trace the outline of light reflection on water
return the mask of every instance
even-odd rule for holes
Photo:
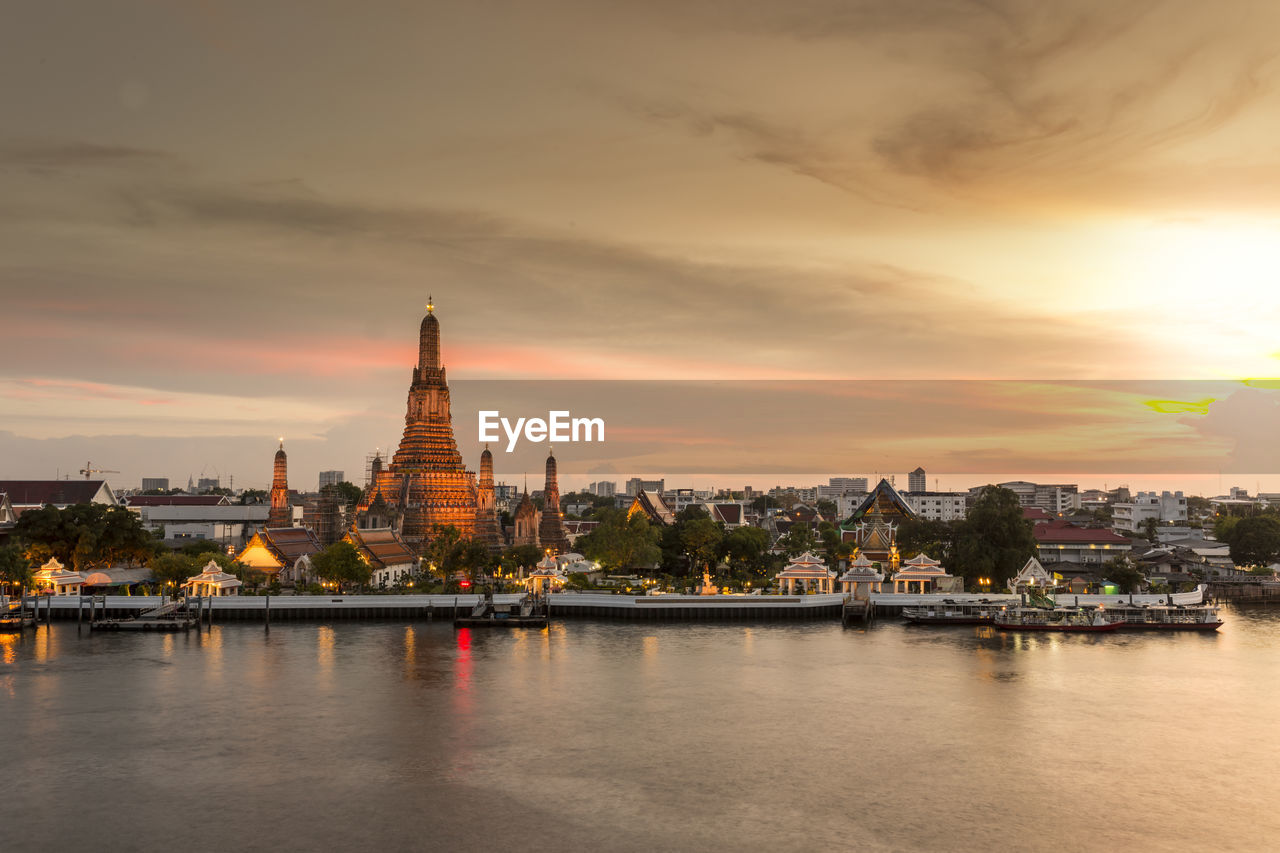
[[[927,629],[884,620],[867,631],[831,623],[673,624],[556,621],[547,631],[461,629],[435,622],[244,625],[215,625],[210,632],[175,635],[96,634],[62,623],[0,640],[0,722],[10,744],[5,802],[17,820],[5,850],[49,850],[84,845],[165,849],[179,836],[185,849],[487,849],[811,849],[829,847],[903,850],[1268,848],[1280,832],[1270,793],[1280,747],[1267,735],[1280,705],[1280,611],[1232,611],[1219,634],[1074,636],[1001,633],[988,627]]]

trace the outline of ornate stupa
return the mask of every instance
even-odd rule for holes
[[[360,509],[364,509],[379,496],[400,519],[400,535],[409,546],[422,550],[436,526],[452,525],[466,538],[472,535],[476,521],[477,494],[475,474],[465,469],[453,434],[450,409],[450,396],[440,350],[440,325],[430,301],[420,327],[418,364],[413,370],[408,397],[404,431],[399,447],[389,462],[376,473]]]
[[[503,550],[504,542],[496,512],[493,475],[493,459],[492,454],[487,445],[481,455],[480,473],[477,488],[477,497],[474,538],[486,544],[490,550],[495,552]]]
[[[287,478],[287,456],[283,448],[283,441],[281,437],[279,446],[274,458],[273,482],[270,494],[270,508],[267,520],[267,526],[273,528],[293,527],[292,511],[289,500]]]
[[[539,542],[538,536],[539,514],[530,497],[526,478],[526,482],[522,496],[513,515],[512,544],[517,546],[524,545],[532,545],[537,546]]]
[[[560,497],[558,483],[557,464],[552,452],[546,460],[546,478],[543,495],[543,508],[539,519],[538,534],[540,546],[551,553],[557,555],[567,553],[569,548],[560,507]]]

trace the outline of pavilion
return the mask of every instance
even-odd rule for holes
[[[884,578],[883,574],[875,570],[874,564],[862,554],[858,554],[849,564],[848,570],[839,578],[844,594],[851,594],[856,600],[866,600],[872,592],[880,592]]]
[[[238,595],[242,582],[233,575],[223,572],[216,561],[210,560],[200,575],[190,577],[182,586],[190,589],[190,595],[200,596],[221,597]]]
[[[567,579],[560,569],[557,560],[548,552],[533,571],[524,579],[528,592],[537,595],[552,591],[556,588],[564,585]]]
[[[775,576],[782,593],[788,595],[795,594],[796,583],[798,580],[804,593],[815,591],[821,593],[834,593],[835,572],[829,569],[823,560],[811,552],[805,552],[794,560]]]
[[[917,592],[923,594],[932,591],[935,587],[937,581],[954,578],[942,568],[941,563],[922,553],[902,563],[902,567],[892,578],[895,593],[901,591],[912,592],[911,584],[915,583],[919,585]],[[905,590],[900,590],[900,584],[906,584]]]
[[[1033,555],[1017,574],[1010,580],[1009,585],[1013,592],[1018,593],[1030,588],[1037,588],[1043,590],[1051,589],[1054,585],[1053,578]]]
[[[78,572],[67,570],[54,556],[32,575],[32,586],[44,594],[63,596],[79,596],[85,580]]]

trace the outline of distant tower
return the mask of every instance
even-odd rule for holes
[[[557,555],[566,553],[569,549],[567,537],[563,526],[558,483],[557,464],[552,452],[546,460],[546,478],[543,496],[544,503],[539,524],[539,538],[541,547]]]
[[[916,467],[918,468],[908,474],[908,487],[907,491],[910,493],[919,493],[927,491],[927,478],[925,470],[921,467]]]
[[[287,458],[281,439],[279,447],[275,455],[273,481],[270,497],[271,506],[266,525],[273,528],[292,527],[292,512],[289,501],[287,478]]]
[[[513,526],[512,545],[539,545],[539,514],[528,494],[527,476],[523,494],[513,515]]]
[[[493,472],[493,458],[487,444],[481,455],[480,473],[477,488],[477,506],[473,537],[488,546],[492,552],[502,551],[504,545],[502,533],[498,521],[495,506]]]

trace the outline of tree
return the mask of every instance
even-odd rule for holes
[[[741,526],[728,533],[723,542],[724,551],[732,566],[748,570],[755,570],[761,567],[769,545],[769,537],[767,532],[761,528],[749,526]]]
[[[163,586],[171,585],[176,588],[189,578],[200,573],[196,568],[192,555],[170,552],[155,556],[148,564],[153,578]]]
[[[703,566],[709,571],[713,568],[719,557],[724,536],[724,531],[721,525],[705,515],[699,518],[695,518],[684,525],[681,536],[681,542],[684,549],[694,561],[694,567]]]
[[[528,570],[536,566],[543,556],[543,552],[537,545],[525,544],[508,548],[501,557],[501,562],[504,572],[513,573],[522,568]]]
[[[0,582],[19,588],[24,588],[30,585],[32,572],[31,563],[18,545],[12,543],[0,547]]]
[[[331,488],[335,491],[339,502],[342,506],[348,507],[355,506],[359,501],[363,495],[363,491],[359,486],[347,481],[343,481],[325,487]]]
[[[242,505],[255,505],[263,503],[267,497],[267,491],[258,489],[246,489],[241,494],[238,502]]]
[[[1143,534],[1148,541],[1154,545],[1158,542],[1158,533],[1159,521],[1154,517],[1147,517],[1141,524]]]
[[[916,518],[905,520],[899,524],[896,534],[896,543],[901,554],[908,555],[922,553],[941,561],[946,557],[953,541],[955,531],[950,523],[942,521]]]
[[[336,583],[340,591],[347,585],[354,584],[360,589],[371,580],[372,569],[364,560],[354,545],[345,541],[339,541],[316,554],[310,559],[317,575],[323,579]]]
[[[807,523],[792,523],[786,534],[780,537],[776,544],[783,549],[787,556],[793,558],[816,547],[817,541],[813,530]]]
[[[1136,591],[1141,583],[1145,581],[1145,577],[1127,558],[1122,556],[1113,558],[1105,563],[1105,579],[1114,582],[1123,593],[1131,593]]]
[[[203,539],[183,544],[180,549],[181,553],[186,555],[197,556],[208,553],[223,553],[224,549],[222,545],[214,540]]]
[[[819,499],[816,503],[816,509],[827,519],[834,519],[838,511],[837,503],[829,499]]]
[[[51,505],[23,513],[14,528],[14,537],[25,544],[27,558],[42,563],[53,557],[79,571],[122,563],[144,563],[156,553],[160,544],[141,523],[138,517],[124,507],[95,504],[78,504],[59,509]]]
[[[989,485],[982,490],[966,518],[956,524],[949,570],[965,577],[967,582],[975,585],[979,577],[990,577],[994,589],[1002,588],[1036,552],[1037,546],[1030,521],[1024,519],[1017,495],[1011,490]]]
[[[1280,521],[1271,516],[1261,515],[1237,519],[1226,532],[1225,540],[1230,547],[1230,554],[1233,562],[1238,565],[1267,565],[1280,558]]]
[[[776,498],[766,495],[762,495],[752,499],[751,506],[755,512],[762,515],[768,508],[779,508],[781,505]]]
[[[662,558],[662,550],[658,547],[659,532],[642,513],[629,514],[620,510],[604,511],[600,524],[587,534],[578,539],[576,545],[584,555],[598,562],[608,570],[618,571],[636,567],[649,567]]]

